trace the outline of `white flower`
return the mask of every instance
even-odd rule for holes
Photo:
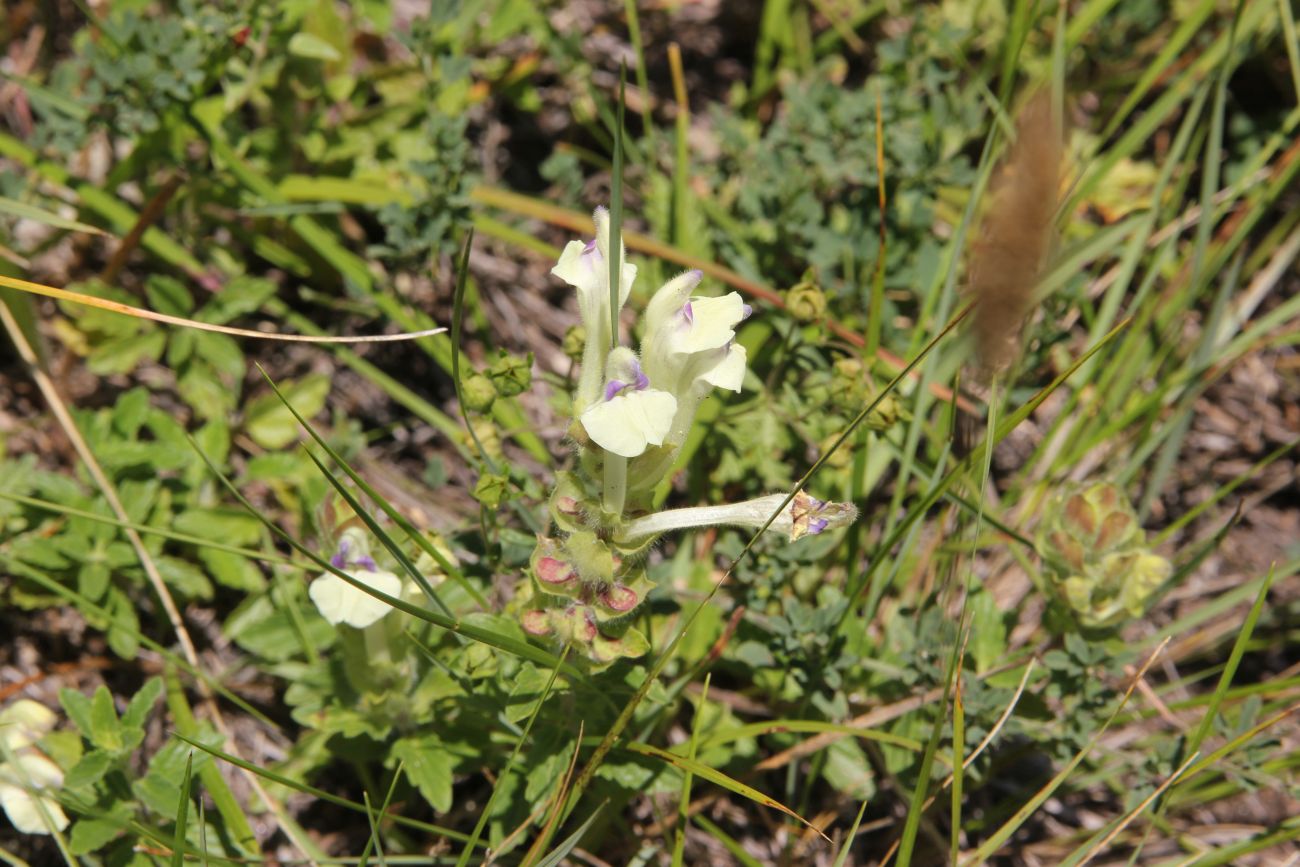
[[[689,271],[668,282],[651,299],[646,315],[647,326],[643,347],[643,356],[646,372],[654,386],[672,393],[677,398],[677,410],[667,438],[675,444],[684,440],[699,405],[713,387],[739,392],[743,382],[747,358],[744,348],[735,343],[736,328],[752,311],[737,292],[719,297],[690,297],[702,276],[699,271]]]
[[[574,408],[579,412],[598,398],[602,368],[599,362],[614,342],[611,331],[609,247],[610,223],[608,211],[604,207],[596,209],[593,216],[597,236],[591,242],[571,241],[566,245],[552,273],[577,289],[580,313],[586,332],[581,374]],[[626,264],[625,248],[620,237],[618,256],[621,264],[618,304],[620,310],[627,300],[637,273],[637,266]]]
[[[609,323],[609,212],[603,206],[594,212],[593,217],[597,236],[590,242],[569,241],[551,273],[565,281],[578,290],[580,312],[586,327]],[[618,301],[620,309],[626,303],[637,273],[637,266],[624,263]],[[625,260],[625,248],[620,238],[620,258]]]
[[[650,382],[631,350],[620,347],[611,351],[606,365],[607,377],[603,398],[589,406],[580,416],[580,421],[592,441],[607,451],[625,458],[640,456],[650,445],[662,445],[671,426],[677,407],[676,398],[670,393],[650,387]]]
[[[51,834],[50,824],[60,832],[70,823],[58,802],[50,796],[41,794],[42,790],[57,790],[63,784],[63,773],[55,763],[36,749],[35,742],[53,727],[57,718],[54,713],[36,702],[24,699],[15,703],[0,714],[0,781],[0,803],[15,829],[24,834]]]
[[[736,326],[752,312],[736,292],[720,297],[691,298],[690,293],[700,281],[700,271],[691,271],[679,276],[662,287],[651,300],[646,313],[647,328],[643,346],[645,370],[655,386],[672,392],[680,397],[699,379],[736,391],[740,390],[744,361],[743,350],[738,354],[732,352]],[[730,365],[726,375],[715,374],[714,369],[723,364]],[[742,368],[738,377],[733,367],[738,359]]]
[[[628,458],[639,456],[651,445],[661,445],[671,426],[676,407],[676,399],[670,394],[655,389],[621,394],[607,401],[592,405],[581,416],[582,423],[592,440],[611,453]]]
[[[710,360],[707,368],[697,376],[696,381],[735,392],[740,392],[746,368],[747,356],[745,348],[738,344],[733,343],[721,350],[714,350],[721,353],[721,359]]]
[[[377,622],[393,609],[388,603],[369,594],[329,572],[325,572],[314,579],[309,588],[309,596],[322,616],[333,625],[345,624],[362,630]],[[389,596],[401,597],[403,588],[403,581],[392,572],[379,569],[369,556],[364,534],[353,527],[343,533],[338,552],[331,558],[331,565],[370,587]]]

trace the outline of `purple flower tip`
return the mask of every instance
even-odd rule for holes
[[[637,364],[636,371],[636,378],[634,386],[637,391],[648,389],[650,383],[648,377]]]
[[[742,321],[748,319],[752,315],[753,311],[752,305],[744,304],[742,306]]]
[[[342,570],[347,564],[343,549],[340,551],[332,556],[329,561],[330,565],[337,569]]]
[[[826,529],[828,524],[828,519],[816,518],[811,520],[810,519],[808,530],[809,535],[815,535],[820,533]]]
[[[596,250],[597,242],[594,238],[585,244],[583,250],[584,254],[589,254]]]
[[[688,301],[682,308],[682,313],[687,323],[693,324],[693,310],[691,302]]]
[[[692,275],[697,282],[702,280],[704,276],[702,270],[696,269],[691,269],[688,273]]]
[[[605,401],[611,400],[627,387],[627,384],[618,380],[611,380],[606,384],[605,393]]]
[[[374,560],[368,556],[363,556],[354,561],[355,564],[364,568],[368,571],[373,572],[377,570],[377,567]]]

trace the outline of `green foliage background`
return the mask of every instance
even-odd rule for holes
[[[0,830],[2,852],[127,865],[165,858],[378,857],[427,852],[466,864],[489,847],[511,863],[558,863],[577,846],[617,863],[879,863],[896,844],[898,862],[1080,862],[1096,849],[1139,862],[1249,863],[1300,838],[1297,802],[1293,701],[1296,540],[1273,535],[1252,560],[1223,561],[1295,512],[1276,480],[1294,472],[1296,369],[1300,51],[1285,1],[882,2],[767,0],[763,4],[435,2],[416,11],[380,2],[121,2],[107,5],[17,2],[0,23],[0,43],[36,45],[31,63],[4,66],[5,112],[0,127],[0,273],[212,324],[307,334],[407,331],[459,321],[464,334],[367,347],[266,344],[5,293],[15,332],[34,344],[125,511],[125,521],[26,384],[34,372],[8,356],[2,374],[15,399],[0,441],[0,628],[17,648],[41,648],[40,669],[68,721],[41,746],[66,772],[60,798],[76,822],[47,846]],[[652,557],[653,593],[637,615],[651,652],[602,670],[524,635],[510,602],[546,522],[549,486],[573,458],[565,438],[572,365],[562,348],[576,308],[548,273],[563,242],[590,233],[585,213],[609,199],[614,142],[626,149],[625,198],[630,251],[642,269],[632,306],[683,267],[705,267],[709,294],[739,287],[758,312],[739,334],[753,367],[741,396],[708,402],[663,503],[722,503],[790,489],[872,400],[882,400],[808,485],[863,511],[854,529],[785,546],[727,529],[668,541]],[[955,314],[980,203],[1024,92],[1042,83],[1064,89],[1070,132],[1058,241],[1018,367],[993,389],[972,383],[964,341],[945,337],[904,380],[887,386]],[[1072,613],[1035,541],[1038,516],[1086,480],[1121,488],[1173,569],[1140,618],[1094,630]],[[306,590],[363,512],[380,566],[429,585],[386,621],[388,657],[320,617]],[[1263,434],[1205,453],[1205,401],[1230,405],[1261,378],[1271,392],[1239,416],[1265,418]],[[123,525],[133,527],[201,651],[195,670]],[[1204,815],[1224,820],[1244,809],[1255,824],[1231,844],[1199,838]],[[1144,700],[1125,700],[1132,673],[1171,636]],[[61,681],[56,669],[96,658],[105,676]],[[475,230],[462,303],[455,303],[458,251]],[[626,130],[615,129],[620,62],[628,64]],[[51,638],[54,614],[77,622],[82,642]],[[828,830],[833,844],[808,833],[772,801]],[[1264,516],[1255,527],[1233,509],[1241,496]],[[681,51],[686,74],[675,82],[669,48]],[[865,801],[867,833],[846,838]],[[1040,807],[1048,795],[1088,818]],[[222,774],[243,760],[257,782]]]

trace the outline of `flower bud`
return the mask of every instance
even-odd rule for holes
[[[827,305],[827,298],[822,289],[816,285],[814,269],[809,269],[798,284],[787,290],[785,299],[787,310],[796,321],[806,324],[817,322],[824,317]]]
[[[907,418],[908,414],[893,391],[883,397],[875,407],[868,414],[865,420],[867,427],[874,431],[881,432],[889,429],[901,419]]]
[[[581,359],[586,341],[586,328],[580,324],[569,327],[564,334],[561,346],[562,350],[567,357],[576,362]]]
[[[501,351],[497,360],[488,368],[487,375],[500,395],[507,398],[515,396],[527,390],[531,383],[531,370],[533,363],[533,355],[529,352],[524,358]]]
[[[473,412],[486,413],[491,407],[497,396],[497,390],[491,379],[482,373],[475,372],[462,383],[462,401],[466,409]]]

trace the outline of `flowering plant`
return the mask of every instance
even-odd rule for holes
[[[576,470],[560,474],[549,507],[559,535],[541,537],[530,564],[531,583],[521,591],[523,627],[534,636],[549,636],[578,647],[598,665],[643,654],[649,643],[628,621],[652,587],[643,567],[646,553],[657,538],[671,530],[727,524],[756,529],[769,524],[794,540],[849,523],[857,516],[853,505],[823,502],[800,491],[791,498],[781,493],[735,504],[653,511],[654,490],[670,471],[702,403],[715,388],[740,392],[746,375],[746,350],[736,339],[736,330],[753,312],[736,291],[720,297],[694,296],[703,276],[699,270],[686,271],[665,283],[647,303],[639,355],[612,334],[611,275],[619,274],[617,302],[620,311],[631,292],[638,268],[626,263],[623,243],[611,249],[609,211],[600,207],[594,213],[595,239],[568,242],[552,272],[576,289],[585,333],[570,432],[580,451]]]

